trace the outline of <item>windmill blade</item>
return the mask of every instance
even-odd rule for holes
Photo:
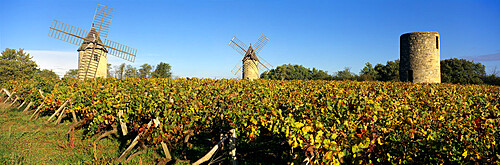
[[[137,51],[136,49],[116,42],[105,39],[104,44],[103,42],[104,46],[108,49],[108,54],[124,59],[131,62],[134,62],[135,60],[136,55]]]
[[[266,36],[262,34],[261,36],[254,45],[255,46],[254,51],[255,49],[255,54],[258,54],[267,43],[269,40]]]
[[[273,66],[261,57],[260,56],[256,54],[258,56],[259,62],[260,64],[268,70],[272,69],[273,67]]]
[[[233,69],[230,71],[237,77],[239,77],[238,74],[241,69],[242,69],[242,65],[241,64],[237,64],[237,66],[236,64],[234,68],[233,66]],[[238,70],[234,70],[238,67],[239,66]]]
[[[96,9],[93,21],[93,27],[94,25],[96,29],[100,38],[104,38],[107,37],[107,36],[110,26],[114,12],[114,9],[103,5],[98,4],[97,8]]]
[[[233,37],[233,38],[229,43],[229,45],[243,56],[246,54],[246,49],[244,48],[248,48],[246,44],[245,44],[235,37]]]
[[[49,30],[49,36],[63,41],[77,45],[81,45],[84,40],[84,36],[88,33],[87,31],[73,26],[68,24],[66,24],[56,20],[53,20],[52,24]]]

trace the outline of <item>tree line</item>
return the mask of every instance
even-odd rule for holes
[[[261,74],[260,78],[266,79],[283,80],[343,80],[366,81],[400,81],[399,76],[399,70],[400,60],[399,59],[392,61],[387,61],[386,64],[376,64],[374,67],[371,63],[367,62],[364,67],[360,70],[359,74],[354,73],[347,67],[330,75],[325,71],[314,68],[306,68],[301,65],[284,64]],[[500,85],[500,77],[498,77],[498,73],[495,68],[491,74],[487,75],[485,70],[485,66],[478,62],[477,63],[463,59],[452,58],[440,61],[441,73],[441,82],[444,83],[467,84],[481,84]]]
[[[111,64],[107,64],[107,77],[112,77],[120,79],[125,78],[172,78],[171,67],[168,63],[160,62],[157,66],[153,66],[149,64],[145,64],[141,65],[138,69],[133,66],[129,64],[127,65],[123,63],[117,66],[112,67],[112,65]],[[65,73],[64,77],[78,78],[78,69],[71,69]]]
[[[22,49],[18,49],[20,50],[6,48],[5,50],[1,52],[0,61],[0,83],[6,82],[10,80],[18,80],[41,77],[45,77],[60,78],[57,74],[51,70],[43,69],[39,69],[37,64],[32,59],[33,57]],[[139,69],[136,68],[131,65],[127,65],[124,63],[114,67],[111,66],[111,64],[107,64],[108,73],[108,77],[123,78],[130,78],[134,77],[145,78],[168,78],[172,77],[171,67],[168,63],[160,62],[158,65],[154,66],[147,64],[141,65]],[[78,69],[71,69],[67,71],[63,77],[73,78],[77,78],[78,73]]]
[[[6,48],[5,50],[1,52],[0,61],[0,83],[6,82],[10,80],[20,80],[29,78],[46,77],[51,77],[58,78],[57,74],[51,70],[43,69],[37,69],[38,65],[31,59],[34,58],[22,49],[17,50],[13,49]]]
[[[399,81],[399,60],[387,61],[386,64],[377,64],[374,66],[368,61],[358,74],[352,72],[348,66],[344,70],[338,71],[333,74],[329,74],[325,71],[314,68],[310,69],[300,65],[284,64],[261,74],[260,77],[264,79],[287,80],[344,80],[367,81]],[[495,68],[491,74],[486,74],[484,65],[463,59],[452,58],[440,61],[441,73],[441,83],[448,83],[471,84],[481,84],[500,85],[500,77],[498,77],[499,72]],[[22,49],[17,50],[7,48],[1,52],[0,61],[0,84],[10,80],[19,80],[28,78],[47,77],[59,78],[59,76],[51,70],[37,68],[38,66],[29,54]],[[134,77],[145,78],[168,78],[172,77],[171,66],[167,63],[162,62],[155,66],[148,64],[141,65],[138,69],[130,65],[122,64],[113,67],[108,63],[108,77],[123,78],[130,78]],[[70,69],[63,77],[68,77],[77,78],[78,69]]]

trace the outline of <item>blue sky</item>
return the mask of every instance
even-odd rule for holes
[[[173,74],[180,77],[219,78],[235,78],[230,70],[241,61],[241,56],[227,44],[235,36],[247,44],[254,43],[262,33],[271,39],[260,53],[263,58],[275,67],[284,64],[300,64],[308,68],[315,68],[327,71],[331,74],[350,66],[352,72],[359,73],[367,61],[373,64],[399,59],[399,36],[407,32],[424,31],[439,31],[441,38],[441,60],[452,58],[468,58],[484,64],[488,74],[496,67],[500,70],[500,1],[388,1],[384,0],[370,1],[330,1],[310,0],[306,1],[262,0],[247,1],[217,0],[134,1],[124,0],[103,1],[83,0],[79,1],[51,0],[0,0],[0,49],[11,48],[22,48],[29,51],[41,68],[52,69],[61,75],[70,68],[77,68],[77,46],[49,37],[48,32],[53,19],[84,29],[89,31],[97,4],[101,4],[116,9],[107,38],[114,41],[136,48],[138,52],[135,63],[130,63],[115,57],[108,58],[108,64],[117,65],[124,62],[138,67],[145,63],[155,65],[161,62],[170,63]]]

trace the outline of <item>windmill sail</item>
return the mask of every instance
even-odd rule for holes
[[[261,36],[254,45],[255,47],[255,54],[258,54],[267,43],[269,40],[265,35],[261,35]]]
[[[87,31],[61,22],[56,20],[53,20],[52,24],[49,30],[49,36],[69,43],[77,45],[81,45],[84,39],[83,35],[84,36],[89,33]]]
[[[93,26],[95,26],[98,34],[100,37],[105,38],[107,37],[110,26],[114,12],[114,9],[103,5],[98,4],[97,9],[96,9],[93,21]]]
[[[137,51],[136,49],[119,43],[109,40],[105,39],[104,44],[105,47],[108,48],[109,54],[113,55],[120,58],[124,59],[131,62],[134,62],[135,60],[136,55]]]
[[[229,43],[230,46],[243,56],[247,53],[246,52],[247,45],[245,44],[235,37],[233,37],[233,38]]]

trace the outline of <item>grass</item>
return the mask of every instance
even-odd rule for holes
[[[121,137],[106,138],[102,139],[94,146],[93,142],[99,135],[88,137],[84,135],[85,128],[81,128],[75,131],[71,134],[66,134],[72,122],[69,116],[59,124],[54,126],[53,122],[45,123],[50,116],[43,116],[35,120],[29,120],[30,114],[25,114],[21,111],[26,107],[14,108],[2,103],[4,98],[0,98],[0,164],[156,164],[163,159],[164,155],[160,145],[156,146],[149,146],[147,153],[139,155],[127,162],[115,162],[115,159],[119,157],[126,149],[130,143],[128,139]],[[274,137],[274,135],[259,137],[256,143],[239,144],[237,155],[240,164],[284,164],[288,158],[286,154],[289,148],[282,146],[288,146],[279,143],[286,140]],[[221,133],[209,134],[211,135],[193,137],[191,141],[196,145],[188,148],[183,147],[171,151],[172,156],[178,159],[187,159],[193,162],[207,153],[217,141],[208,140],[204,137],[216,137]],[[135,149],[128,154],[131,155],[139,150]],[[180,162],[174,164],[191,164]],[[226,159],[222,164],[229,163]],[[168,163],[173,163],[176,161],[172,161]]]
[[[78,130],[71,134],[66,134],[71,124],[70,120],[66,120],[58,125],[52,123],[44,124],[48,117],[42,117],[33,121],[29,120],[30,115],[23,114],[20,109],[8,107],[8,105],[0,103],[0,164],[115,164],[114,159],[118,158],[123,151],[128,143],[123,143],[114,138],[107,138],[100,140],[95,147],[92,143],[96,137],[84,138],[83,129]],[[124,164],[153,164],[161,158],[157,148],[150,147],[147,153],[135,157]],[[135,151],[133,150],[129,155]]]

